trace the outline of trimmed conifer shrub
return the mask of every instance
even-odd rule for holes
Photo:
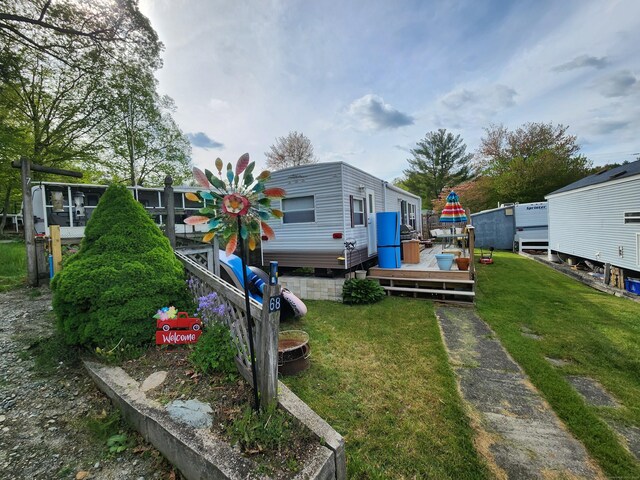
[[[125,187],[115,185],[109,187],[101,198],[86,227],[79,251],[67,261],[62,271],[56,274],[52,282],[54,311],[57,317],[57,326],[69,345],[112,347],[122,340],[122,345],[138,346],[152,341],[155,329],[155,321],[152,317],[160,307],[173,305],[183,310],[189,303],[182,264],[176,258],[168,241],[148,214]]]

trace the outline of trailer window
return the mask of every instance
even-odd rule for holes
[[[310,223],[315,222],[315,205],[313,196],[301,197],[287,198],[282,200],[282,210],[284,214],[283,219],[283,223]]]
[[[640,211],[636,211],[638,212],[625,212],[624,215],[624,224],[640,223]]]
[[[352,226],[360,226],[364,225],[364,203],[363,199],[352,198],[351,200],[352,202]]]

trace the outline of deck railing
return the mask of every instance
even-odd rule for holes
[[[180,251],[175,251],[176,256],[184,265],[190,289],[196,297],[205,296],[213,292],[217,293],[219,303],[225,307],[224,322],[229,327],[236,349],[236,364],[239,371],[248,382],[252,385],[251,362],[249,347],[248,321],[253,321],[253,329],[258,383],[257,387],[260,394],[261,404],[266,406],[277,401],[278,336],[279,324],[279,310],[269,312],[269,308],[251,298],[249,316],[246,311],[244,292],[236,288],[215,275],[201,264]],[[280,285],[265,284],[263,295],[266,304],[269,305],[269,299],[280,296]]]

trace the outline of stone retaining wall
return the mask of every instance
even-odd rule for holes
[[[234,451],[230,445],[213,435],[208,428],[195,428],[185,423],[177,421],[168,414],[164,406],[146,396],[137,382],[118,367],[112,367],[84,360],[84,366],[96,384],[122,412],[124,417],[179,470],[188,480],[223,479],[243,480],[250,478],[269,478],[257,474],[255,463]],[[344,480],[346,476],[346,464],[343,438],[284,385],[279,383],[281,408],[287,411],[313,432],[320,442],[305,461],[300,471],[293,480]]]

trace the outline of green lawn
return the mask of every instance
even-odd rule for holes
[[[23,284],[26,278],[26,256],[25,247],[23,242],[12,242],[10,243],[0,243],[0,292],[11,289]]]
[[[478,265],[477,308],[482,318],[491,325],[508,351],[523,368],[537,387],[576,437],[580,439],[608,476],[619,478],[640,478],[640,465],[620,444],[615,434],[604,420],[617,422],[624,425],[640,427],[640,304],[596,291],[535,261],[509,253],[494,253],[494,265]],[[592,407],[586,404],[565,379],[564,375],[583,375],[596,379],[622,404],[621,408]],[[568,360],[570,364],[560,368],[552,366],[544,357]],[[542,337],[541,341],[522,336],[521,330],[523,326]]]
[[[303,329],[309,333],[311,348],[311,368],[297,377],[284,377],[286,384],[345,437],[348,474],[351,479],[400,479],[407,478],[474,479],[488,478],[489,474],[473,447],[473,433],[468,424],[441,339],[431,302],[411,299],[388,298],[372,306],[348,306],[333,302],[307,301],[309,314],[301,321],[282,324],[281,329]]]

